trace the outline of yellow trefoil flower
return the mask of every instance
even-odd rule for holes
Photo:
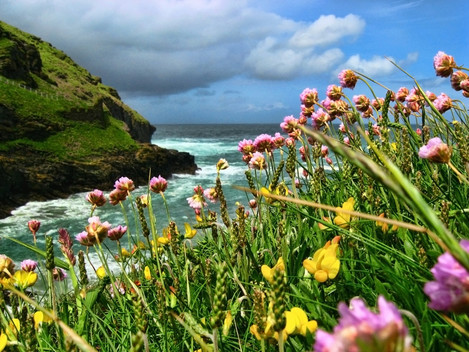
[[[339,211],[338,211],[336,216],[334,219],[334,224],[343,228],[347,228],[351,225],[349,225],[351,218],[350,214],[346,214]],[[350,197],[347,201],[343,203],[342,207],[337,207],[337,210],[343,209],[344,210],[353,211],[353,206],[354,208],[355,201],[353,197]]]
[[[190,224],[186,222],[185,224],[184,222],[185,231],[185,233],[184,237],[188,239],[191,239],[196,235],[197,231],[196,229],[191,228]]]
[[[52,321],[52,320],[49,316],[45,315],[44,314],[42,311],[36,311],[33,316],[34,323],[35,329],[38,329],[41,324],[44,323],[51,323]]]
[[[288,311],[285,312],[286,320],[285,332],[289,335],[298,334],[303,336],[307,336],[307,332],[312,333],[316,331],[318,325],[315,320],[308,320],[307,314],[299,307],[295,307]]]
[[[34,285],[37,281],[38,277],[37,273],[33,272],[29,272],[22,270],[20,270],[15,272],[13,276],[15,283],[16,286],[23,290]]]
[[[163,232],[163,236],[157,238],[157,244],[160,245],[165,245],[169,243],[171,239],[169,231],[169,230],[167,227],[162,230]]]
[[[7,340],[7,335],[3,333],[1,333],[0,336],[0,351],[3,351],[5,348],[7,344],[8,338]]]
[[[272,284],[273,282],[273,277],[275,270],[281,270],[283,273],[285,270],[285,265],[282,257],[280,257],[275,265],[271,268],[267,265],[263,265],[261,266],[261,270],[262,274],[267,281]]]
[[[233,320],[232,314],[230,310],[228,310],[225,317],[222,330],[223,336],[228,336],[229,331],[232,324]]]
[[[150,268],[147,266],[145,266],[144,271],[144,276],[146,280],[151,280],[152,278]]]
[[[312,259],[306,259],[302,262],[304,267],[310,274],[314,275],[314,278],[319,282],[324,282],[328,279],[334,279],[337,275],[339,271],[340,266],[340,262],[337,257],[338,243],[340,239],[340,236],[336,236],[333,240],[326,243],[324,247],[316,251]]]
[[[101,266],[96,270],[96,274],[99,279],[102,279],[107,276],[106,269],[102,266]]]

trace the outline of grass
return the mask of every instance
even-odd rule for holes
[[[372,339],[362,331],[354,331],[363,339],[359,351],[468,351],[469,322],[467,300],[439,311],[428,307],[432,299],[424,291],[424,286],[435,279],[431,270],[445,251],[457,259],[459,267],[447,268],[446,277],[461,271],[469,278],[468,254],[458,243],[467,237],[469,186],[466,181],[469,156],[467,146],[467,111],[456,100],[445,116],[422,96],[418,110],[406,116],[404,103],[392,101],[389,93],[380,108],[373,108],[373,116],[364,120],[352,103],[337,116],[344,124],[344,132],[339,132],[328,122],[314,130],[299,123],[290,131],[296,138],[293,145],[247,156],[263,167],[247,167],[248,189],[244,189],[251,205],[232,204],[223,195],[225,176],[221,167],[214,183],[218,204],[207,203],[196,211],[190,225],[174,221],[168,208],[167,218],[156,218],[154,208],[167,206],[164,193],[153,193],[151,180],[146,202],[137,202],[130,181],[122,180],[116,190],[123,198],[121,225],[128,225],[127,232],[113,245],[105,237],[109,227],[93,217],[85,235],[94,245],[71,244],[61,238],[61,256],[68,264],[68,278],[63,281],[48,279],[45,293],[34,289],[34,282],[11,279],[8,259],[3,258],[3,297],[9,300],[9,310],[3,309],[0,322],[8,343],[6,350],[166,351],[322,351],[316,341],[321,339],[319,331],[332,332],[341,319],[338,309],[340,302],[348,303],[358,296],[375,312],[380,295],[399,309],[400,315],[379,329],[371,320],[359,321],[353,326],[373,330]],[[436,135],[452,148],[450,162],[437,162],[418,156],[419,149]],[[82,133],[95,133],[78,123],[67,131],[66,138],[49,138],[41,148],[66,152],[60,147],[64,142],[77,143]],[[55,272],[51,248],[44,253],[32,247],[40,259],[38,272],[45,277]],[[110,119],[110,126],[92,138],[100,143],[96,148],[106,148],[106,136],[121,133],[117,122]],[[31,319],[37,310],[49,317],[35,328]],[[100,258],[102,269],[93,266],[86,258],[90,251]],[[193,197],[194,204],[209,196],[196,188]],[[104,209],[91,205],[91,215],[102,217]],[[22,328],[17,332],[7,327],[16,318]],[[413,129],[410,118],[417,120],[422,133]],[[157,231],[156,222],[168,224],[162,232]],[[328,145],[329,155],[321,155],[321,145]],[[408,333],[413,342],[406,344],[402,338]],[[119,267],[119,273],[109,270],[110,263]],[[374,84],[361,75],[359,83]],[[407,329],[396,330],[401,320]],[[192,237],[192,229],[197,229],[196,242]],[[55,299],[55,291],[66,291]],[[352,337],[349,346],[358,342]],[[228,217],[235,209],[236,217]],[[382,313],[382,321],[390,317]]]

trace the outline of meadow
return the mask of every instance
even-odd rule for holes
[[[99,190],[89,191],[90,215],[80,234],[71,234],[65,229],[57,229],[57,235],[46,237],[46,248],[24,244],[10,237],[11,244],[28,247],[31,255],[18,265],[2,254],[0,258],[0,351],[332,351],[469,351],[469,182],[468,113],[463,102],[469,95],[469,77],[450,55],[440,52],[433,58],[436,75],[448,78],[462,100],[425,91],[418,82],[377,98],[375,91],[386,87],[369,77],[347,69],[339,74],[340,85],[330,85],[320,100],[318,90],[306,88],[300,95],[301,116],[286,116],[280,125],[286,135],[259,135],[256,139],[239,141],[238,150],[246,165],[247,186],[238,189],[246,194],[246,204],[232,204],[224,195],[224,170],[230,167],[222,155],[215,167],[218,175],[210,189],[195,185],[185,205],[195,210],[192,223],[175,223],[166,202],[165,191],[172,183],[159,176],[150,176],[146,196],[133,196],[134,182],[123,175],[108,196]],[[108,202],[122,208],[122,223],[118,225],[100,221],[101,206]],[[40,219],[32,219],[24,228],[36,239],[41,234]],[[369,94],[350,97],[356,84],[369,86]],[[90,252],[102,259],[99,268],[88,260]],[[166,208],[166,217],[155,217],[154,207]],[[111,261],[121,269],[117,272],[109,269]],[[54,242],[60,245],[60,254],[54,252]],[[167,226],[158,232],[157,223]]]

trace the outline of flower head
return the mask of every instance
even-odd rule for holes
[[[165,191],[167,188],[167,180],[160,175],[157,177],[153,177],[150,181],[150,190],[156,193],[165,192]]]
[[[460,84],[465,80],[468,80],[469,78],[468,74],[462,71],[457,71],[451,74],[451,84],[452,88],[458,91],[462,89]]]
[[[380,296],[378,299],[379,312],[376,313],[369,310],[361,298],[353,298],[350,302],[350,309],[345,303],[341,302],[338,308],[340,314],[339,323],[334,329],[334,333],[328,333],[322,330],[318,330],[316,334],[316,341],[314,347],[314,351],[319,352],[325,352],[330,351],[339,352],[354,351],[358,352],[369,351],[399,351],[408,352],[412,351],[412,340],[397,307]]]
[[[119,189],[115,189],[109,193],[109,200],[112,205],[116,205],[125,200],[127,196],[127,192],[123,191]]]
[[[284,132],[288,133],[292,133],[297,129],[298,125],[298,119],[294,118],[294,115],[284,116],[284,120],[280,125],[280,126]]]
[[[238,143],[238,151],[239,151],[244,155],[249,155],[255,152],[256,150],[252,140],[248,140],[244,139]]]
[[[453,70],[453,68],[457,67],[453,57],[449,55],[448,55],[442,51],[440,51],[435,55],[433,63],[435,71],[437,76],[444,77],[448,77],[452,74]]]
[[[63,269],[55,267],[52,272],[53,278],[56,281],[61,281],[66,280],[64,279],[68,276],[67,274]]]
[[[272,151],[275,147],[272,136],[267,134],[261,134],[255,138],[254,143],[253,141],[254,146],[258,152],[265,152],[267,153]]]
[[[28,223],[28,227],[29,229],[32,233],[35,237],[35,235],[39,229],[41,224],[38,220],[29,220]]]
[[[38,263],[35,261],[30,259],[26,259],[21,262],[21,270],[28,272],[34,271],[37,267]]]
[[[441,93],[433,102],[433,103],[438,111],[441,113],[443,113],[447,111],[453,107],[451,98],[444,93]]]
[[[107,236],[110,240],[115,241],[120,240],[126,232],[127,230],[127,226],[118,225],[118,226],[113,228],[108,231]]]
[[[223,158],[220,158],[216,165],[217,172],[227,169],[229,166],[229,164],[227,160]]]
[[[418,154],[420,158],[427,159],[432,162],[441,163],[448,163],[450,159],[452,151],[451,148],[447,144],[443,143],[439,137],[434,137],[428,141],[427,145],[421,147]]]
[[[340,83],[340,85],[344,88],[348,88],[353,89],[355,86],[357,82],[358,78],[355,73],[351,70],[350,69],[346,69],[346,70],[341,71],[338,76]]]
[[[324,282],[328,279],[334,279],[337,275],[339,271],[340,267],[340,262],[337,256],[338,247],[338,243],[340,239],[340,236],[336,236],[332,241],[328,241],[324,246],[324,247],[316,251],[313,258],[303,260],[303,266],[310,274],[314,275],[314,278],[319,282]]]
[[[427,282],[424,287],[424,292],[430,297],[431,301],[428,306],[433,309],[441,311],[448,311],[458,313],[469,313],[469,272],[449,253],[444,253],[438,258],[438,262],[431,270],[436,281]],[[462,240],[460,244],[464,251],[469,252],[469,240]]]
[[[274,271],[279,270],[285,273],[285,265],[284,261],[282,257],[280,257],[275,265],[271,268],[267,265],[263,265],[261,266],[261,270],[262,274],[267,281],[272,284],[273,282]]]
[[[338,211],[336,216],[334,219],[334,224],[343,228],[348,228],[351,219],[351,215],[349,214]],[[347,201],[343,203],[342,207],[338,207],[337,210],[344,209],[342,210],[352,211],[355,203],[354,197],[350,197]]]
[[[86,200],[94,206],[98,207],[103,206],[106,202],[106,198],[104,197],[104,193],[100,190],[96,189],[91,192],[88,193],[86,197]]]
[[[305,105],[306,107],[310,107],[317,103],[318,101],[318,94],[317,89],[313,88],[314,89],[307,88],[306,87],[300,95],[300,98],[301,104]]]
[[[402,102],[403,102],[407,99],[406,98],[409,93],[409,91],[407,87],[400,87],[396,94],[396,100]]]
[[[199,186],[194,187],[194,195],[191,197],[186,198],[190,207],[194,209],[202,209],[202,208],[207,206],[204,196],[203,197],[204,192],[203,188],[199,185]]]
[[[130,179],[127,177],[122,177],[115,181],[114,188],[125,192],[130,192],[134,190],[135,188],[134,182]]]
[[[367,111],[370,105],[370,100],[364,95],[357,95],[353,97],[353,100],[358,111],[363,112]]]
[[[252,156],[249,162],[249,167],[253,169],[261,170],[265,169],[266,165],[266,163],[265,158],[263,154],[259,152],[255,152]]]
[[[184,223],[185,232],[184,237],[188,239],[191,239],[196,235],[197,231],[197,230],[192,228],[189,223]]]
[[[28,271],[21,270],[14,272],[14,275],[15,285],[19,287],[19,288],[23,290],[34,285],[37,281],[38,277],[38,274],[32,271]]]
[[[332,84],[327,87],[326,94],[327,97],[332,100],[338,100],[344,95],[342,91],[342,88],[343,87]]]

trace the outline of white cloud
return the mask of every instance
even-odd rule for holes
[[[384,76],[389,74],[393,72],[396,68],[389,60],[396,61],[390,57],[388,61],[388,59],[384,57],[380,56],[373,56],[370,60],[362,59],[359,54],[357,54],[350,57],[341,67],[351,69],[372,77]]]

